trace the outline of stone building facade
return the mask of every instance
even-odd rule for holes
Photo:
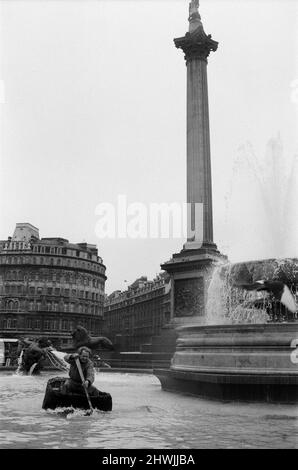
[[[117,349],[123,351],[139,351],[142,345],[147,343],[151,343],[152,337],[159,335],[163,326],[169,322],[170,318],[170,286],[169,277],[165,274],[161,274],[152,281],[148,281],[146,277],[142,277],[138,279],[125,291],[116,291],[106,298],[104,310],[104,333],[117,345]]]
[[[30,224],[17,224],[13,236],[5,240],[0,241],[0,337],[36,337],[45,336],[50,338],[56,347],[70,345],[72,341],[70,334],[77,324],[85,326],[92,336],[101,334],[102,329],[104,304],[105,274],[106,269],[95,245],[84,243],[73,244],[63,238],[40,238],[38,229]]]

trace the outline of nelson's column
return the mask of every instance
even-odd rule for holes
[[[218,250],[213,238],[212,195],[210,145],[207,74],[207,59],[211,51],[217,51],[218,43],[205,33],[198,10],[199,6],[199,0],[192,0],[189,6],[189,31],[182,37],[174,39],[175,46],[184,52],[187,70],[187,201],[188,205],[187,230],[188,236],[181,252],[173,255],[171,260],[160,266],[170,274],[172,284],[171,323],[176,325],[194,322],[204,324],[206,311],[207,291],[214,264],[221,259],[226,259]]]

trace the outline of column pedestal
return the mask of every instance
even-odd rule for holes
[[[213,271],[217,264],[226,261],[227,257],[223,256],[220,252],[216,250],[212,251],[206,248],[201,248],[197,250],[182,250],[179,254],[174,254],[171,260],[160,266],[171,275],[171,321],[170,323],[173,327],[190,324],[205,325],[208,287],[212,276]]]

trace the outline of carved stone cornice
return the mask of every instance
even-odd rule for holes
[[[185,55],[186,64],[187,63],[192,60],[196,59],[203,60],[207,62],[207,58],[211,51],[216,51],[218,46],[218,42],[213,40],[210,34],[208,35],[204,32],[203,28],[198,28],[192,33],[187,32],[184,37],[174,39],[175,46],[182,49]]]

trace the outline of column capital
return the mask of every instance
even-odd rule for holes
[[[216,51],[218,47],[218,42],[213,40],[210,34],[208,35],[204,32],[203,28],[198,27],[193,33],[188,32],[182,37],[174,39],[175,46],[182,49],[185,55],[186,64],[187,63],[192,60],[196,59],[203,60],[207,62],[207,58],[211,51]]]

